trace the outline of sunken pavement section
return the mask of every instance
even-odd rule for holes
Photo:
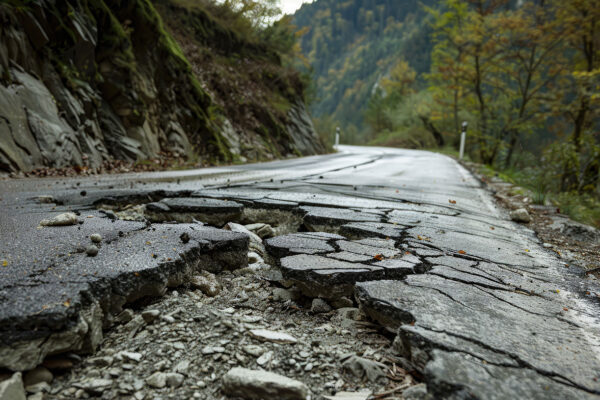
[[[433,398],[552,398],[569,399],[600,398],[598,302],[590,293],[598,292],[593,282],[582,280],[582,272],[566,266],[540,244],[532,232],[503,218],[490,204],[489,197],[482,189],[464,184],[449,199],[447,194],[434,195],[432,201],[421,201],[406,190],[393,196],[393,188],[327,184],[306,180],[193,191],[111,190],[90,193],[86,196],[59,196],[8,206],[14,215],[3,222],[0,254],[9,256],[10,267],[1,271],[0,304],[0,367],[20,372],[36,367],[49,355],[70,351],[92,354],[124,305],[147,296],[161,296],[170,287],[180,286],[201,269],[216,272],[248,267],[248,249],[260,252],[260,258],[279,268],[284,280],[293,282],[306,296],[331,300],[352,299],[374,320],[396,335],[394,350],[419,372]],[[263,247],[247,234],[219,229],[229,222],[244,224],[263,223],[274,227]],[[39,227],[40,220],[68,211],[79,213],[76,225]],[[103,239],[96,257],[86,255],[85,248],[92,234],[100,234]]]

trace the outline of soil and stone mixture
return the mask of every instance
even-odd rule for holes
[[[560,208],[550,204],[540,205],[532,203],[533,198],[532,193],[525,189],[504,181],[497,177],[488,178],[479,174],[482,165],[471,163],[463,163],[466,167],[480,179],[492,193],[499,204],[509,210],[526,210],[528,215],[524,221],[530,229],[534,230],[542,242],[544,247],[555,251],[557,255],[567,263],[585,269],[587,274],[592,274],[600,279],[600,231],[594,227],[573,221],[567,216],[561,213]]]
[[[135,399],[393,399],[532,398],[591,399],[600,397],[600,361],[596,354],[599,329],[595,322],[600,290],[596,277],[562,260],[528,229],[511,221],[507,212],[493,207],[490,195],[463,169],[449,161],[449,177],[458,181],[454,193],[430,193],[428,199],[410,188],[368,187],[330,183],[320,178],[196,190],[157,191],[135,189],[91,192],[84,196],[42,197],[27,205],[36,209],[18,222],[31,228],[16,230],[4,247],[31,249],[3,261],[22,272],[4,283],[0,292],[0,362],[8,379],[0,384],[0,398],[24,398],[23,386],[30,399],[112,398]]]

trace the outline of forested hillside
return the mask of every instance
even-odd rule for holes
[[[303,34],[302,46],[313,69],[317,91],[313,108],[321,131],[331,137],[337,123],[343,127],[342,140],[346,143],[372,144],[413,148],[443,148],[450,151],[457,150],[462,122],[468,122],[467,157],[484,164],[533,191],[534,202],[543,203],[553,202],[572,215],[579,214],[579,219],[600,224],[600,48],[600,8],[595,0],[536,0],[526,1],[492,0],[387,1],[381,0],[319,0],[298,10],[295,19]]]
[[[324,151],[304,106],[306,83],[286,60],[292,53],[296,36],[286,21],[268,24],[262,22],[279,12],[274,6],[253,0],[218,2],[210,0],[51,0],[45,1],[11,0],[0,2],[0,174],[35,171],[37,175],[61,173],[91,173],[142,166],[187,167],[314,154]]]
[[[294,16],[294,22],[303,33],[301,40],[302,50],[313,70],[315,92],[312,112],[319,121],[322,129],[329,130],[337,124],[341,124],[345,142],[365,142],[364,111],[377,83],[390,72],[391,68],[403,58],[419,73],[429,71],[431,46],[430,35],[431,29],[427,22],[428,16],[423,6],[433,4],[434,0],[408,0],[404,1],[382,0],[318,0],[313,3],[304,5]]]

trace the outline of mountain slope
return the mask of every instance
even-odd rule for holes
[[[197,164],[266,159],[290,155],[312,154],[324,151],[304,110],[303,97],[304,87],[296,72],[283,67],[279,54],[265,43],[243,36],[225,20],[214,17],[205,6],[210,3],[173,0],[123,0],[112,2],[101,0],[33,1],[13,0],[0,5],[0,171],[29,171],[36,168],[77,166],[89,171],[102,171],[102,164],[115,159],[133,161],[161,157],[172,157],[198,160]],[[237,87],[260,91],[262,97],[236,92]],[[190,29],[177,29],[183,21]],[[214,84],[224,80],[226,85]]]
[[[426,21],[426,14],[422,6],[434,4],[434,0],[408,0],[400,2],[389,0],[317,0],[313,3],[305,5],[294,14],[294,22],[298,28],[307,30],[301,40],[302,49],[313,69],[317,88],[316,100],[312,107],[315,117],[330,116],[348,129],[353,125],[360,129],[363,124],[363,113],[376,83],[387,74],[393,65],[401,59],[405,60],[419,73],[428,71],[430,63],[429,56],[431,48],[429,37],[430,29]]]

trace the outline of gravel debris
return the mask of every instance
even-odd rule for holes
[[[206,271],[202,271],[201,275],[197,275],[191,278],[190,283],[193,289],[198,289],[207,296],[211,297],[215,297],[221,291],[221,287],[214,274]]]
[[[322,400],[324,395],[333,395],[340,391],[356,392],[367,389],[375,393],[394,388],[395,382],[387,379],[359,382],[353,375],[344,373],[341,357],[346,354],[360,355],[364,358],[385,364],[387,370],[398,362],[390,339],[369,327],[355,326],[342,327],[340,313],[358,319],[365,318],[358,309],[341,310],[327,314],[315,314],[311,312],[312,300],[301,295],[295,287],[285,289],[293,294],[292,299],[284,302],[275,300],[273,295],[282,283],[265,280],[257,272],[241,275],[227,271],[213,276],[221,291],[211,298],[192,285],[167,292],[164,297],[151,299],[129,309],[133,311],[133,318],[125,324],[117,324],[104,333],[104,338],[96,354],[82,362],[70,361],[71,369],[56,375],[51,384],[52,399],[65,400],[81,396],[100,396],[107,399],[117,398],[148,399],[223,399],[221,382],[224,375],[235,367],[253,370],[262,369],[305,384],[314,400]],[[242,292],[246,294],[247,299],[240,301]]]

